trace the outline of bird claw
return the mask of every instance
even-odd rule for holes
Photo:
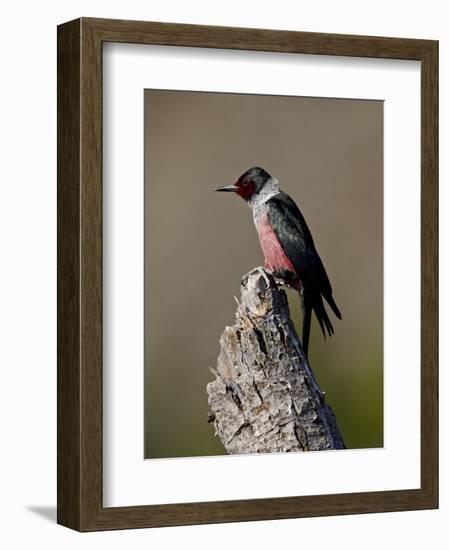
[[[289,286],[284,281],[278,280],[276,279],[275,281],[278,287]]]

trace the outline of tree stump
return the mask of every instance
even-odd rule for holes
[[[310,451],[345,448],[332,408],[325,403],[324,393],[320,391],[291,320],[286,293],[278,287],[272,275],[259,266],[244,276],[241,282],[241,300],[237,307],[235,324],[225,329],[220,339],[220,351],[217,363],[216,379],[207,385],[209,420],[213,425],[228,454],[265,453],[299,451]]]

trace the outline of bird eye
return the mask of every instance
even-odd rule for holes
[[[248,181],[246,180],[243,181],[243,186],[247,187],[246,186],[248,185]]]

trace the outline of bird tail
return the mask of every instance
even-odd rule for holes
[[[338,319],[342,320],[342,316],[341,313],[336,304],[331,294],[327,296],[324,296],[327,302]]]
[[[321,293],[303,289],[302,301],[303,313],[303,323],[302,346],[306,356],[308,356],[308,350],[310,335],[312,309],[314,311],[324,337],[326,339],[326,331],[328,336],[332,336],[335,332],[324,305]],[[331,295],[329,297],[325,296],[325,298],[334,313],[338,319],[342,319],[341,314]]]
[[[316,293],[313,300],[313,308],[319,324],[323,334],[324,338],[326,338],[326,330],[330,337],[334,334],[334,330],[325,308],[322,298],[321,294]],[[336,305],[332,300],[339,315],[338,316],[336,312],[337,317],[341,318],[341,315]],[[334,312],[335,312],[334,308],[331,306]]]

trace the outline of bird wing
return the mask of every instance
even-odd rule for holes
[[[295,268],[305,287],[317,291],[323,295],[327,301],[332,300],[332,290],[330,282],[322,262],[316,250],[311,233],[300,210],[292,199],[284,193],[279,193],[267,201],[268,217],[275,233],[285,253]]]

